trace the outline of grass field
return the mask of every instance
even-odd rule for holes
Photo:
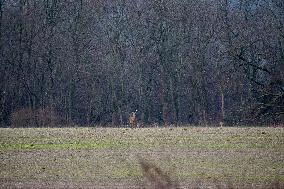
[[[158,166],[165,172],[182,188],[189,188],[195,186],[202,188],[217,187],[224,185],[231,185],[237,188],[268,188],[276,181],[280,186],[284,186],[284,128],[266,128],[262,127],[240,128],[181,127],[179,128],[146,128],[138,129],[116,128],[30,128],[0,129],[0,188],[138,188],[144,186],[147,182],[142,173],[138,159],[141,158]]]

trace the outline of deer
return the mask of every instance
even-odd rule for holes
[[[130,127],[132,128],[137,127],[137,121],[136,117],[137,109],[135,112],[131,112],[128,120],[129,122]]]

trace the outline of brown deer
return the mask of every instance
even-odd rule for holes
[[[132,128],[137,127],[137,121],[136,117],[137,109],[135,112],[131,112],[129,118],[128,122],[129,121],[130,128],[131,127]]]

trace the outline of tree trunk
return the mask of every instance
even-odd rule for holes
[[[224,93],[224,85],[222,81],[221,80],[220,89],[221,104],[221,115],[220,126],[222,127],[224,125],[225,113],[225,108]]]

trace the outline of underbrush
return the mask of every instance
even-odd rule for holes
[[[47,106],[47,107],[35,109],[29,108],[24,108],[16,111],[12,113],[11,118],[11,126],[15,128],[16,127],[55,127],[67,125],[73,125],[65,119],[64,116],[59,115],[59,114],[55,109],[50,106]]]

